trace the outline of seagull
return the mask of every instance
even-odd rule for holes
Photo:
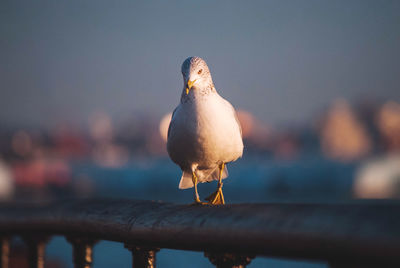
[[[222,180],[229,175],[225,164],[236,160],[243,155],[242,131],[234,108],[229,102],[219,95],[215,88],[209,69],[205,61],[199,57],[189,57],[183,63],[181,68],[184,84],[179,104],[173,112],[171,121],[168,130],[167,150],[170,157],[183,171],[179,186],[180,190],[194,187],[194,200],[196,204],[207,204],[216,205],[225,203],[222,188]],[[214,180],[218,181],[217,190],[207,198],[207,203],[200,200],[197,188],[198,183],[210,182]]]

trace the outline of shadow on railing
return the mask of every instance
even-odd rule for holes
[[[180,205],[148,201],[118,200],[66,200],[49,204],[4,204],[0,206],[1,268],[8,267],[9,239],[16,234],[23,237],[29,248],[29,260],[31,267],[44,267],[44,256],[46,241],[53,235],[64,235],[73,246],[74,267],[92,267],[92,246],[99,240],[108,240],[121,242],[133,253],[133,267],[155,267],[156,252],[162,248],[202,251],[216,267],[244,267],[256,256],[269,256],[324,261],[335,267],[400,267],[400,203],[363,201],[350,204],[245,204],[218,206]]]

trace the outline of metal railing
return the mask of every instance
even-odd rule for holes
[[[92,248],[96,241],[105,240],[122,242],[133,253],[133,267],[155,267],[156,252],[162,248],[202,251],[216,267],[245,267],[255,256],[268,256],[323,261],[334,267],[400,267],[400,203],[368,201],[345,204],[243,204],[219,206],[180,205],[160,202],[124,200],[65,200],[47,204],[4,204],[0,206],[1,268],[8,267],[9,241],[12,236],[17,235],[23,237],[29,248],[29,260],[31,267],[43,267],[46,241],[53,235],[63,235],[73,244],[74,267],[91,267],[93,257]]]

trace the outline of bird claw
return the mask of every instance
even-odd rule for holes
[[[222,192],[222,188],[218,188],[215,192],[210,195],[209,197],[205,198],[205,200],[209,201],[208,204],[213,205],[221,205],[225,204],[224,197]]]

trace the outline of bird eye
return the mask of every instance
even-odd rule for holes
[[[199,76],[201,74],[203,70],[201,68],[198,72]]]

